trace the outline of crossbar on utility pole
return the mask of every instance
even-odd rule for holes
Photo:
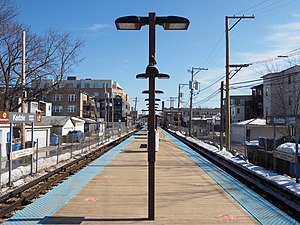
[[[233,29],[241,20],[242,19],[246,19],[255,18],[253,14],[252,16],[226,16],[225,19],[225,23],[226,43],[226,72],[225,76],[226,76],[226,102],[226,149],[230,151],[231,151],[231,142],[230,144],[231,136],[231,132],[230,127],[231,121],[230,102],[230,92],[229,94],[230,88],[230,73],[229,69],[230,65],[230,61],[229,44],[230,44],[229,39],[229,31]],[[237,19],[237,20],[230,28],[229,26],[229,19]]]

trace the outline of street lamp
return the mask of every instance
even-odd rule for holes
[[[142,26],[149,25],[149,63],[146,69],[146,75],[149,80],[149,106],[148,129],[148,164],[149,162],[148,172],[148,219],[153,220],[155,219],[155,209],[154,205],[155,201],[155,134],[156,136],[155,125],[155,78],[168,78],[169,76],[165,74],[160,74],[156,66],[155,55],[155,25],[160,25],[166,30],[186,30],[189,25],[189,20],[185,18],[181,17],[174,16],[160,17],[156,17],[156,14],[154,12],[150,12],[148,17],[128,16],[118,18],[115,20],[115,24],[118,30],[140,30]],[[138,75],[137,78],[140,76],[144,78],[143,75]]]
[[[155,93],[158,94],[163,94],[164,92],[160,90],[155,90]],[[143,93],[141,94],[149,94],[149,90],[145,90],[141,92]]]

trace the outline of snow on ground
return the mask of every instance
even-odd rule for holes
[[[217,154],[221,155],[227,159],[232,161],[258,174],[263,177],[276,183],[279,185],[284,187],[300,195],[300,183],[296,183],[296,179],[291,177],[287,175],[282,175],[278,174],[273,171],[268,170],[263,167],[255,165],[246,161],[241,157],[238,155],[234,156],[224,148],[221,150],[214,146],[206,143],[200,140],[189,137],[187,137],[179,132],[170,130],[171,132],[175,132],[178,135],[184,137],[188,140],[193,142],[204,148]],[[295,143],[286,143],[280,146],[282,151],[295,153]],[[252,142],[253,145],[257,144],[254,142]],[[276,149],[279,150],[279,148]],[[300,150],[300,145],[299,148]]]
[[[7,185],[9,181],[9,173],[8,171],[1,174],[1,186],[0,195],[4,194],[33,180],[47,173],[42,171],[45,169],[53,168],[54,169],[59,167],[84,154],[87,154],[89,151],[86,149],[78,149],[80,150],[73,151],[73,157],[74,158],[70,159],[71,156],[69,152],[62,154],[59,155],[59,162],[57,165],[57,156],[55,155],[51,157],[43,158],[39,158],[38,163],[38,168],[39,172],[33,176],[29,176],[31,171],[31,167],[30,165],[26,166],[19,166],[16,168],[12,170],[12,187],[3,187],[3,185]],[[106,142],[102,144],[105,145],[115,140],[117,138],[111,138]],[[35,162],[33,165],[33,172],[35,173]],[[93,150],[93,147],[96,147],[96,143],[95,145],[91,146],[91,150]]]
[[[296,153],[296,143],[292,143],[289,142],[282,144],[276,148],[278,149],[276,150],[283,152],[294,154]],[[300,151],[300,146],[298,143],[298,148]]]

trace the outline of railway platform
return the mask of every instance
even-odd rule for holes
[[[162,224],[166,225],[197,224],[299,224],[284,213],[267,202],[224,172],[207,162],[182,143],[165,132],[160,130],[159,149],[156,153],[155,220],[148,220],[148,205],[147,194],[148,188],[147,135],[146,131],[142,130],[123,142],[70,178],[35,201],[6,221],[2,224]],[[286,220],[290,223],[282,223]]]

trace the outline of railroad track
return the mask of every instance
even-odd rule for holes
[[[196,144],[191,142],[187,140],[183,137],[177,135],[167,130],[164,130],[169,133],[206,158],[239,180],[258,193],[282,210],[288,214],[296,220],[300,221],[300,195],[289,190],[282,186],[270,180],[268,180],[252,171],[247,169],[242,166],[231,161],[215,153],[205,149]]]
[[[97,150],[90,152],[85,155],[66,164],[26,184],[0,197],[0,221],[11,217],[17,210],[21,209],[33,201],[41,195],[45,194],[46,192],[65,180],[70,176],[74,174],[83,168],[91,162],[100,157],[115,146],[123,141],[136,132],[136,131],[128,134],[118,139],[117,140],[99,148]]]

